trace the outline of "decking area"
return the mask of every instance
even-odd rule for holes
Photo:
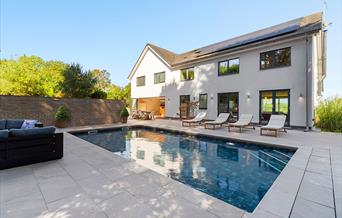
[[[186,132],[193,134],[202,134],[268,144],[299,148],[293,157],[269,190],[253,213],[248,213],[235,207],[141,166],[132,161],[124,159],[112,153],[68,133],[68,131],[118,127],[127,125],[108,125],[79,127],[60,130],[64,132],[64,155],[63,159],[0,171],[0,217],[173,217],[333,217],[342,218],[342,134],[307,132],[299,130],[290,130],[286,133],[280,133],[278,137],[260,136],[259,129],[230,132],[225,128],[210,130],[200,127],[182,127],[181,122],[174,120],[164,120],[142,121],[129,120],[128,125],[142,125]]]

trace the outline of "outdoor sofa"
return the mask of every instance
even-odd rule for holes
[[[24,128],[25,120],[19,120],[10,119],[6,120],[0,120],[0,170],[20,166],[51,160],[59,159],[63,157],[63,133],[55,133],[55,127],[51,126],[38,128],[36,127]]]

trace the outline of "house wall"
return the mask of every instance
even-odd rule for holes
[[[191,101],[198,100],[199,93],[208,93],[208,100],[207,119],[215,119],[217,116],[217,93],[234,92],[239,92],[239,114],[248,113],[253,114],[253,122],[259,122],[259,91],[264,90],[290,89],[290,126],[305,126],[306,122],[306,45],[305,39],[293,41],[284,43],[276,43],[265,45],[257,49],[231,55],[228,54],[221,58],[192,65],[188,67],[195,67],[195,79],[191,81],[180,81],[180,70],[171,70],[151,53],[145,57],[132,79],[132,97],[136,98],[140,96],[144,97],[165,96],[166,102],[166,117],[178,117],[179,109],[179,95],[191,95]],[[264,70],[259,70],[260,53],[266,51],[285,47],[291,47],[291,66]],[[240,70],[239,74],[228,75],[224,76],[218,76],[218,61],[240,57]],[[166,82],[162,84],[153,85],[153,73],[166,70]],[[135,87],[136,77],[141,75],[146,75],[146,85],[142,87]],[[308,93],[310,99],[313,93]],[[299,98],[300,94],[305,98]],[[250,96],[249,100],[247,97],[248,93]]]

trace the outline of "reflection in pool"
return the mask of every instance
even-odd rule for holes
[[[252,212],[285,166],[293,154],[293,151],[264,147],[238,142],[230,142],[226,140],[204,137],[197,137],[167,132],[141,128],[136,128],[132,129],[116,130],[101,132],[94,134],[77,134],[77,136],[104,148],[126,158],[133,159],[138,163],[161,174],[165,175],[233,205],[249,212]]]

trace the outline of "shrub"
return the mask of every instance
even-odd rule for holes
[[[70,114],[69,110],[65,107],[63,106],[62,106],[58,107],[58,108],[55,115],[55,120],[58,121],[66,121],[70,120]]]
[[[338,97],[333,97],[335,98],[330,98],[320,101],[319,105],[316,107],[315,114],[315,125],[320,128],[324,131],[337,132],[342,132],[342,98]]]
[[[125,107],[121,110],[120,115],[121,119],[123,117],[128,117],[129,115],[129,113],[126,107]]]
[[[91,95],[90,97],[92,98],[101,99],[106,99],[107,97],[107,93],[101,90],[95,90]]]

